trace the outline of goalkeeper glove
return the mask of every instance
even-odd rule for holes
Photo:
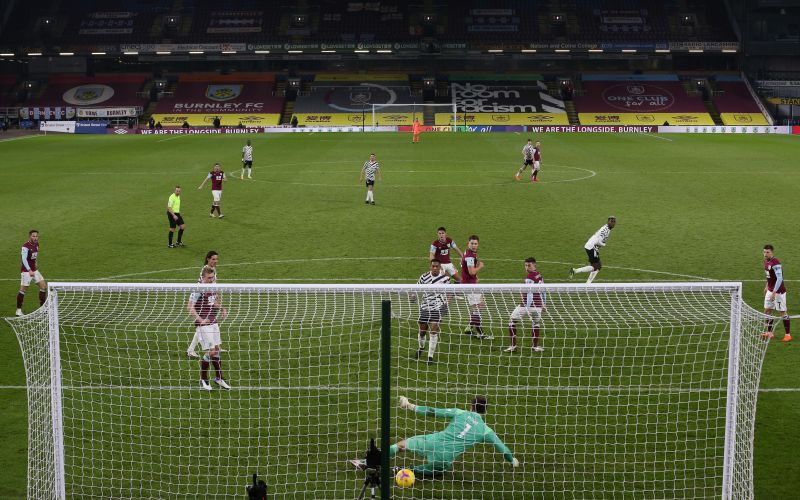
[[[413,411],[416,409],[416,405],[412,404],[408,399],[407,397],[401,396],[400,395],[399,401],[399,405],[401,408]]]
[[[512,466],[516,468],[517,466],[518,468],[520,464],[518,460],[519,459],[514,458],[512,460]]]

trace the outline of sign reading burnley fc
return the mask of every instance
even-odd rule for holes
[[[165,98],[161,100],[157,109],[157,113],[183,114],[213,113],[242,113],[246,114],[261,113],[279,113],[282,99],[271,95],[271,86],[258,82],[247,82],[239,84],[213,84],[189,82],[181,82],[174,97]]]

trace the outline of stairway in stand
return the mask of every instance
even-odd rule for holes
[[[427,104],[434,104],[434,101],[425,101],[426,106],[424,106],[423,111],[423,125],[431,126],[435,125],[435,107],[427,106]]]
[[[719,112],[714,105],[712,101],[708,100],[703,100],[704,104],[709,114],[713,120],[715,125],[724,125]]]
[[[565,107],[570,125],[580,125],[579,117],[573,100],[565,101]]]

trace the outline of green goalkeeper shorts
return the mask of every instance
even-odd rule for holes
[[[432,435],[413,436],[407,440],[406,449],[416,454],[424,456],[426,460],[425,468],[429,471],[443,472],[451,470],[453,466],[453,462],[457,459],[458,454],[453,452],[442,440]]]

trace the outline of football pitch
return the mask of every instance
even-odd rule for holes
[[[761,310],[764,284],[761,247],[770,242],[784,265],[790,312],[797,314],[800,258],[792,216],[800,209],[796,194],[800,185],[797,136],[548,134],[532,137],[543,142],[541,182],[514,181],[526,136],[517,134],[425,134],[420,144],[411,144],[409,135],[383,134],[270,134],[249,136],[254,146],[254,179],[239,180],[242,136],[47,136],[0,142],[4,215],[0,235],[5,257],[0,296],[6,297],[5,317],[13,314],[13,300],[18,288],[19,248],[32,227],[40,231],[40,268],[47,281],[195,282],[207,249],[220,252],[220,283],[413,283],[427,268],[428,248],[441,224],[463,249],[469,234],[481,236],[482,283],[522,283],[524,257],[535,256],[546,283],[565,282],[569,266],[585,265],[584,241],[613,214],[619,221],[602,253],[604,267],[595,282],[703,281],[743,281],[746,303]],[[758,401],[755,443],[755,497],[792,498],[800,488],[800,469],[794,453],[800,434],[800,376],[797,335],[790,345],[772,341],[766,356]],[[0,325],[5,374],[0,385],[0,424],[6,446],[0,456],[0,498],[20,498],[26,494],[27,413],[24,371],[17,341],[5,322]],[[166,201],[176,183],[183,187],[181,212],[186,222],[185,248],[167,249]],[[209,218],[210,189],[196,190],[215,161],[229,174],[222,200],[223,219]],[[358,179],[362,164],[375,152],[384,177],[376,185],[374,206],[364,204],[365,187]],[[324,481],[358,481],[345,467],[336,479],[316,477],[315,498],[325,498]],[[278,415],[299,428],[315,426],[317,415]],[[275,363],[269,376],[284,379],[299,368],[292,363]],[[480,347],[499,352],[507,341],[501,328],[492,341]],[[436,367],[436,378],[448,382],[447,362]],[[464,491],[437,490],[440,498],[464,497]],[[35,309],[35,290],[29,289],[24,311]],[[314,375],[321,380],[336,374],[334,364]],[[359,416],[359,423],[377,418],[377,407]],[[157,360],[157,370],[169,379],[170,364]],[[352,440],[361,440],[366,429],[348,429]],[[177,370],[186,370],[190,361],[173,358]],[[504,367],[483,367],[501,379]],[[428,422],[422,432],[441,429],[441,423]],[[488,448],[473,455],[494,461]],[[374,383],[375,375],[345,383]],[[225,404],[239,409],[233,391]],[[487,472],[472,463],[477,480]],[[480,488],[460,471],[462,483]],[[706,496],[710,490],[695,490],[693,496]],[[113,474],[102,472],[104,480],[113,481]],[[206,478],[186,478],[195,485]],[[583,496],[603,496],[584,490]],[[288,338],[278,347],[288,349]],[[425,399],[422,390],[413,399]]]

